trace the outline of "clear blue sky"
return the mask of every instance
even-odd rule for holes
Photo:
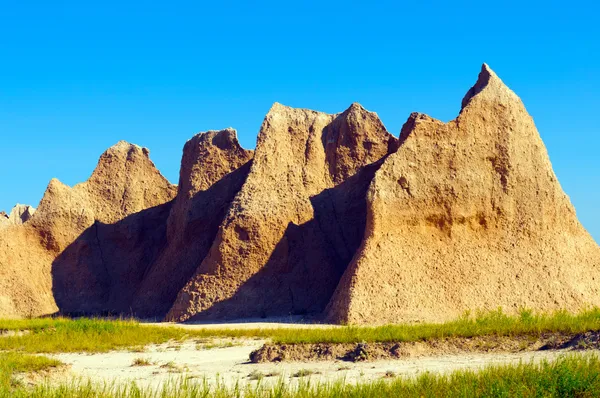
[[[600,7],[593,2],[479,1],[475,2],[285,1],[267,2],[201,1],[141,2],[32,1],[2,0],[0,6],[0,209],[9,209],[15,202],[37,204],[52,176],[70,185],[87,179],[101,152],[121,139],[148,147],[155,163],[166,177],[176,184],[182,146],[195,132],[234,126],[244,147],[252,148],[263,117],[273,102],[337,113],[356,101],[379,114],[388,129],[396,135],[411,111],[419,111],[448,122],[458,114],[462,97],[475,80],[482,62],[487,62],[523,100],[537,124],[563,188],[571,198],[585,227],[600,241],[600,31],[598,24]]]

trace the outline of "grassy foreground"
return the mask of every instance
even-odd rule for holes
[[[51,369],[61,365],[60,361],[41,356],[30,355],[11,352],[2,352],[0,355],[0,392],[9,392],[13,389],[19,387],[19,383],[14,378],[14,374],[18,372],[25,373],[38,372]]]
[[[25,331],[25,334],[0,337],[0,351],[15,351],[32,353],[79,352],[105,352],[110,350],[142,346],[154,343],[162,343],[172,340],[215,337],[250,338],[260,338],[269,339],[276,343],[288,344],[301,343],[403,342],[428,340],[451,337],[471,337],[487,335],[510,336],[539,336],[545,333],[554,333],[575,334],[590,331],[600,330],[600,308],[593,308],[576,314],[563,311],[547,314],[536,314],[530,311],[524,310],[518,315],[513,316],[497,311],[473,315],[466,314],[458,320],[437,324],[390,325],[373,327],[351,326],[324,328],[308,328],[300,326],[290,329],[207,329],[191,330],[174,327],[147,326],[132,320],[77,319],[55,318],[24,320],[0,320],[0,330],[17,331]]]
[[[425,374],[415,379],[407,379],[399,378],[388,381],[383,380],[354,385],[342,381],[326,384],[316,384],[304,379],[296,388],[282,381],[273,386],[259,384],[255,387],[229,388],[222,386],[210,387],[207,383],[190,381],[183,378],[166,384],[159,390],[146,390],[138,388],[135,384],[121,385],[96,385],[78,382],[60,386],[39,386],[32,389],[18,388],[9,390],[0,388],[0,397],[24,397],[55,398],[80,397],[131,398],[159,397],[163,398],[180,397],[202,397],[295,398],[319,397],[323,398],[344,397],[506,397],[593,397],[600,396],[600,361],[597,356],[568,356],[553,362],[489,367],[479,372],[465,371],[456,372],[445,376]]]

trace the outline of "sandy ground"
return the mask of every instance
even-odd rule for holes
[[[527,352],[512,354],[476,354],[436,357],[429,357],[356,363],[339,361],[317,362],[295,362],[251,364],[248,360],[250,352],[260,347],[265,342],[260,340],[218,340],[218,341],[198,343],[191,341],[175,345],[171,344],[154,345],[146,347],[145,352],[133,352],[123,351],[100,354],[72,354],[68,353],[51,355],[70,366],[70,372],[63,372],[55,377],[53,381],[69,381],[76,377],[95,382],[126,382],[135,381],[139,386],[157,388],[167,381],[184,377],[215,384],[219,382],[231,386],[238,382],[242,385],[257,382],[251,373],[259,373],[265,376],[260,383],[276,383],[282,378],[293,385],[301,378],[293,376],[298,372],[304,370],[309,372],[311,381],[329,382],[341,379],[352,382],[376,380],[386,377],[386,373],[401,376],[411,377],[426,372],[443,373],[461,369],[478,369],[487,365],[536,361],[556,358],[565,353],[560,351],[549,351]],[[134,360],[141,358],[152,364],[144,366],[133,366]]]
[[[158,322],[147,321],[143,323],[151,326],[172,327],[176,327],[193,330],[204,329],[268,329],[291,328],[332,328],[343,327],[338,324],[327,324],[311,322],[310,319],[306,319],[300,316],[289,316],[285,317],[251,318],[239,319],[216,323],[209,321],[205,323],[200,322],[184,323]]]

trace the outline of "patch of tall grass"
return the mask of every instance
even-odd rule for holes
[[[301,379],[298,384],[290,384],[282,378],[275,384],[262,383],[262,379],[253,385],[228,387],[223,384],[211,385],[205,381],[194,381],[183,377],[166,383],[157,390],[140,388],[134,383],[122,385],[114,384],[95,385],[88,382],[74,382],[60,386],[42,385],[30,389],[24,388],[0,389],[0,397],[73,398],[77,397],[120,398],[176,398],[208,397],[223,398],[237,397],[256,398],[308,398],[312,397],[329,398],[354,397],[358,398],[413,397],[593,397],[600,396],[600,360],[594,354],[583,356],[567,356],[552,362],[530,363],[489,367],[479,372],[467,371],[458,371],[447,375],[425,374],[415,378],[391,378],[372,382],[346,383],[342,381],[327,383],[319,383],[311,382],[310,378]]]
[[[57,367],[63,364],[60,361],[42,356],[24,354],[13,352],[0,352],[0,391],[7,391],[13,389],[17,383],[13,377],[14,374],[19,372],[26,373],[37,372]]]
[[[504,336],[540,336],[546,333],[559,333],[569,335],[600,330],[600,308],[593,308],[574,314],[564,311],[547,314],[523,310],[517,315],[508,315],[499,310],[485,313],[467,314],[456,320],[443,323],[404,324],[377,326],[352,326],[317,328],[304,327],[300,325],[296,328],[228,329],[186,329],[175,326],[151,326],[142,324],[133,320],[73,319],[58,318],[23,320],[0,320],[0,330],[29,331],[29,333],[0,337],[0,351],[7,350],[35,353],[72,352],[102,352],[130,347],[138,347],[154,343],[158,344],[173,340],[216,337],[225,338],[258,338],[269,339],[276,343],[287,344],[312,343],[404,342],[430,340],[451,337],[470,337],[491,335]]]

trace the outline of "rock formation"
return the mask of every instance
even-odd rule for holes
[[[259,133],[254,159],[247,180],[235,198],[208,254],[190,281],[180,293],[166,319],[184,321],[190,318],[232,318],[246,316],[286,315],[292,313],[317,313],[323,310],[360,241],[364,222],[364,191],[376,166],[365,168],[396,149],[396,139],[387,132],[378,117],[355,104],[341,114],[332,115],[275,104],[266,117]]]
[[[4,211],[0,211],[0,228],[2,228],[2,226],[6,226],[9,225],[9,215]]]
[[[239,191],[247,176],[253,154],[252,150],[244,150],[239,144],[235,130],[226,129],[221,131],[211,131],[196,135],[185,144],[181,165],[178,192],[167,221],[165,241],[166,245],[156,260],[147,271],[131,306],[133,312],[138,316],[151,317],[163,317],[172,305],[178,293],[190,279],[206,255],[214,239],[235,194]]]
[[[8,218],[11,223],[17,225],[21,225],[28,221],[34,214],[36,209],[31,206],[27,205],[18,204],[13,207]]]
[[[354,103],[344,112],[333,115],[274,104],[261,126],[255,151],[242,149],[232,128],[198,134],[188,141],[183,150],[178,187],[170,184],[151,163],[147,149],[121,142],[106,151],[88,181],[71,188],[52,179],[36,212],[30,207],[15,207],[10,216],[0,212],[0,317],[45,315],[60,312],[70,314],[122,314],[179,321],[306,314],[335,322],[374,323],[447,320],[470,310],[502,308],[510,312],[526,306],[535,310],[574,309],[600,304],[600,248],[580,224],[570,202],[557,181],[544,146],[532,120],[518,97],[484,64],[478,80],[464,98],[459,116],[447,124],[416,112],[409,117],[397,139],[388,133],[377,116]]]
[[[144,258],[156,255],[161,245],[161,229],[168,214],[171,200],[175,197],[176,187],[170,184],[158,171],[150,159],[147,149],[121,141],[103,154],[89,180],[70,188],[53,179],[40,204],[37,215],[31,222],[40,233],[47,248],[59,254],[52,266],[54,297],[61,312],[72,313],[87,313],[102,312],[115,308],[125,312],[125,303],[131,299],[132,291],[143,275],[144,269]]]
[[[89,180],[71,188],[54,179],[50,183],[34,216],[26,224],[4,229],[0,235],[0,282],[5,285],[0,294],[0,312],[7,316],[46,315],[57,311],[72,312],[78,311],[93,312],[100,308],[99,304],[109,299],[111,293],[108,272],[116,268],[115,286],[127,286],[127,267],[132,266],[122,259],[107,264],[103,259],[110,258],[112,247],[104,254],[102,238],[103,225],[110,225],[112,230],[118,228],[113,224],[129,216],[134,217],[143,210],[163,204],[175,196],[176,188],[163,178],[148,157],[148,149],[120,142],[104,153]],[[135,229],[123,227],[117,231],[122,233],[113,241],[115,249],[121,245],[132,245],[136,236],[135,242],[148,241],[145,237],[154,231],[148,221],[142,228]]]
[[[440,321],[458,317],[467,310],[502,308],[511,311],[524,307],[540,310],[579,309],[589,304],[600,305],[600,249],[578,221],[573,207],[557,181],[544,146],[532,120],[521,101],[485,64],[477,82],[464,97],[459,117],[446,124],[422,114],[412,114],[401,131],[399,150],[388,157],[373,179],[367,195],[368,221],[363,241],[327,308],[328,319],[335,322],[374,323],[417,321]]]
[[[2,226],[15,225],[21,225],[30,220],[36,209],[31,206],[27,205],[18,204],[14,206],[9,214],[3,211],[0,212],[0,229]]]

